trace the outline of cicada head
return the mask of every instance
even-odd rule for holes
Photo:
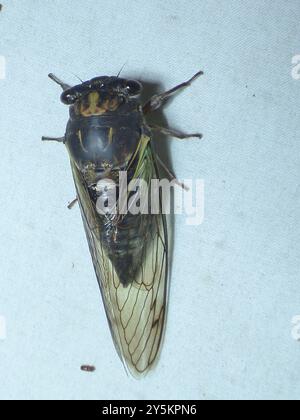
[[[116,77],[101,76],[71,88],[65,90],[61,96],[61,100],[65,105],[74,106],[75,114],[85,117],[96,116],[111,113],[116,111],[124,105],[137,101],[138,98],[142,90],[142,86],[140,82]]]
[[[70,106],[70,120],[67,128],[66,139],[66,145],[72,157],[80,170],[84,171],[86,167],[93,166],[97,172],[106,174],[109,170],[125,169],[131,159],[135,155],[141,135],[142,116],[140,110],[139,96],[142,90],[141,82],[115,77],[101,76],[74,87],[65,89],[61,97],[63,103]]]

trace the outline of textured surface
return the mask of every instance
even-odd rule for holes
[[[0,341],[0,398],[57,398],[61,399],[158,398],[300,398],[300,344],[291,338],[291,317],[300,314],[299,283],[299,187],[300,164],[299,139],[300,109],[299,105],[300,83],[291,77],[292,57],[300,53],[299,0],[215,1],[146,1],[6,0],[0,16],[0,55],[6,59],[6,75],[1,71],[0,133],[1,145],[0,258],[1,276],[0,315],[6,319],[7,338]],[[46,78],[50,70],[74,85],[78,82],[73,73],[84,79],[103,74],[116,74],[126,60],[125,76],[134,77],[169,88],[191,76],[202,67],[206,75],[170,104],[163,113],[171,126],[193,131],[202,130],[205,136],[204,142],[169,142],[170,155],[178,176],[184,178],[204,178],[206,187],[205,222],[199,227],[186,226],[184,217],[177,217],[168,327],[160,362],[155,372],[140,383],[126,377],[112,344],[86,243],[78,207],[70,213],[65,207],[75,194],[66,151],[60,144],[41,144],[41,135],[63,136],[68,110],[59,103],[59,89]],[[97,371],[90,375],[79,370],[82,364],[96,365]]]

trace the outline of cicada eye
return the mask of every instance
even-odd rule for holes
[[[131,96],[135,96],[140,94],[142,90],[142,86],[140,82],[133,80],[129,80],[127,81],[126,82],[126,89],[129,95]]]
[[[84,95],[89,88],[86,85],[82,84],[83,85],[76,86],[67,90],[61,95],[61,102],[67,105],[72,105]]]
[[[74,93],[73,93],[66,91],[61,96],[61,101],[66,105],[73,105],[76,101],[78,98],[78,94]]]

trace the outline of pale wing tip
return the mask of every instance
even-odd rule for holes
[[[136,380],[142,380],[146,378],[154,370],[154,366],[152,365],[149,366],[143,371],[138,370],[134,365],[126,363],[126,368],[127,374]]]

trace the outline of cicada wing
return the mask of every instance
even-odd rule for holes
[[[75,164],[71,162],[77,193],[89,246],[101,292],[108,321],[115,346],[120,358],[133,376],[138,377],[148,372],[156,360],[160,349],[160,345],[163,337],[166,312],[168,264],[168,251],[166,221],[162,214],[150,216],[153,229],[149,229],[146,240],[148,245],[140,262],[141,266],[136,278],[131,279],[127,288],[122,284],[113,265],[100,241],[101,217],[96,210],[96,206],[91,199],[87,187],[81,174]],[[155,165],[149,160],[148,164],[157,176]],[[147,173],[151,178],[151,170]]]

